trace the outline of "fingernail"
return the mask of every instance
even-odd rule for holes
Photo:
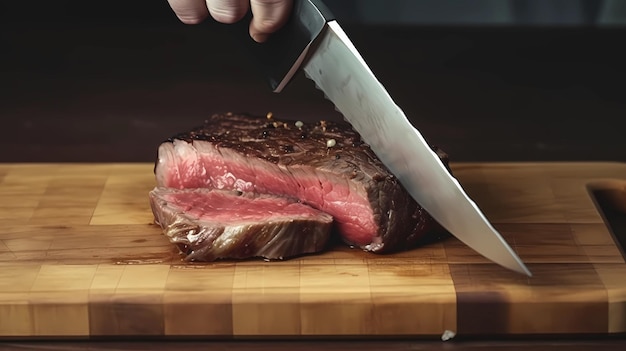
[[[262,33],[260,33],[256,32],[258,33],[251,33],[251,37],[257,42],[261,43],[266,41],[268,37],[268,34]]]

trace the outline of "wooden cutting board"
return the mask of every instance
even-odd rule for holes
[[[530,279],[488,262],[454,238],[394,255],[380,256],[341,246],[323,254],[280,262],[251,261],[192,264],[182,262],[175,249],[153,222],[147,195],[154,184],[151,164],[0,164],[0,337],[190,336],[399,336],[439,337],[447,329],[460,335],[606,333],[626,333],[626,265],[619,249],[589,193],[588,187],[624,187],[626,164],[616,163],[500,163],[496,164],[452,164],[454,174],[535,275]]]

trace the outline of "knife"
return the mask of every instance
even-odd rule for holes
[[[500,234],[493,227],[477,205],[466,193],[458,181],[451,174],[417,129],[413,126],[372,72],[328,8],[319,0],[294,0],[292,14],[287,23],[264,43],[256,43],[249,36],[245,25],[246,45],[267,76],[270,86],[274,92],[279,93],[287,86],[297,72],[302,70],[336,107],[385,165],[399,180],[413,198],[436,220],[455,237],[486,258],[508,269],[531,276],[529,270]]]

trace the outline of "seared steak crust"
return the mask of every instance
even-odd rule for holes
[[[280,120],[270,116],[264,117],[229,113],[213,115],[202,125],[171,137],[159,147],[159,157],[155,169],[158,186],[186,188],[199,186],[197,180],[186,179],[206,177],[201,186],[230,188],[245,191],[253,191],[295,198],[334,217],[341,237],[347,243],[373,252],[384,253],[406,249],[414,246],[428,234],[435,235],[443,231],[431,216],[415,202],[393,174],[386,168],[360,136],[348,123],[327,121],[305,123],[293,120]],[[236,178],[237,182],[224,185],[224,181],[216,181],[208,161],[201,161],[210,154],[212,160],[218,157],[227,174]],[[434,148],[446,165],[448,157],[440,149]],[[283,185],[276,187],[267,179],[275,179]],[[181,171],[186,167],[196,167],[194,172]],[[258,173],[266,173],[271,176],[263,178]],[[193,162],[184,160],[190,157],[196,157]],[[322,195],[311,195],[314,191]]]

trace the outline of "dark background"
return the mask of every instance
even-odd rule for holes
[[[625,86],[626,1],[560,0],[404,0],[326,0],[374,72],[426,138],[448,151],[452,161],[626,161],[626,109]],[[205,117],[215,112],[240,111],[262,114],[271,111],[278,117],[305,119],[342,118],[309,81],[299,75],[285,92],[273,95],[243,52],[226,34],[226,28],[209,20],[198,26],[185,26],[176,19],[165,0],[13,0],[0,2],[0,162],[154,162],[157,144],[166,137],[201,123]],[[622,349],[622,341],[549,341],[553,349]],[[458,349],[541,349],[548,345],[533,342],[487,344],[456,345]],[[396,350],[420,348],[418,344],[383,342]],[[352,345],[354,349],[377,347],[368,341]],[[141,344],[125,344],[119,347],[143,350]],[[436,343],[433,348],[453,349],[454,345]],[[168,349],[169,344],[158,343],[149,347]],[[28,349],[29,345],[17,345],[15,349]],[[186,347],[206,350],[206,345]],[[104,344],[103,350],[117,347]],[[36,344],[31,349],[48,346]]]
[[[326,1],[369,65],[407,115],[431,142],[444,148],[454,161],[626,160],[626,128],[620,126],[626,116],[625,79],[626,7],[619,1],[373,1]],[[301,119],[337,119],[342,118],[309,81],[299,75],[284,93],[274,95],[243,50],[226,34],[228,27],[209,20],[198,26],[183,25],[176,19],[165,0],[59,1],[0,1],[0,131],[0,162],[79,161],[153,161],[158,143],[166,137],[196,125],[212,113],[232,111],[262,114],[271,111],[278,117]]]

